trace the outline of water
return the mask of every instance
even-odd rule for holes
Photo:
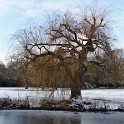
[[[52,111],[46,111],[38,110],[32,111],[34,110],[24,111],[17,110],[15,111],[0,111],[0,124],[124,124],[124,113],[118,112],[99,113],[95,113],[81,112],[70,112]]]

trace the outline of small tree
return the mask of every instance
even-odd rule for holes
[[[123,82],[124,77],[123,72],[124,74],[124,67],[123,69],[124,63],[124,59],[123,54],[124,56],[124,50],[122,49],[113,49],[115,50],[111,51],[111,57],[106,61],[106,65],[107,65],[109,69],[110,67],[112,72],[113,72],[110,76],[109,74],[109,78],[111,78],[111,82],[112,82],[114,86],[120,86],[118,85],[122,83],[120,82]]]
[[[56,77],[57,75],[58,74],[54,72],[59,72],[63,75],[57,76],[60,77],[62,76],[65,80],[66,75],[71,88],[71,95],[72,99],[74,97],[81,96],[81,90],[84,80],[84,75],[87,69],[89,63],[91,63],[96,66],[103,66],[103,64],[99,59],[91,61],[88,60],[88,58],[89,54],[94,53],[99,49],[100,49],[105,52],[110,48],[109,43],[110,39],[108,31],[108,23],[106,19],[107,11],[105,10],[99,10],[91,9],[86,13],[88,14],[79,14],[76,16],[69,12],[63,13],[57,13],[54,17],[50,17],[47,25],[44,26],[48,28],[41,27],[43,26],[36,27],[32,27],[28,29],[25,29],[20,31],[15,34],[15,39],[21,43],[23,49],[26,54],[24,55],[27,60],[28,63],[32,63],[32,62],[36,63],[41,62],[41,66],[37,65],[37,67],[42,68],[45,70],[50,69],[51,72],[52,70],[52,74],[48,73],[48,70],[46,74],[48,76],[52,75],[51,76],[50,80],[56,79],[52,77]],[[30,64],[30,68],[33,67],[33,64]],[[44,66],[45,68],[42,67]]]
[[[22,53],[17,53],[19,54],[14,54],[10,56],[9,55],[7,66],[7,75],[10,80],[15,82],[15,85],[19,86],[24,85],[25,85],[26,90],[28,87],[28,78],[27,71],[26,62],[24,56],[24,54]]]

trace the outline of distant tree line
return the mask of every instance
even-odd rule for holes
[[[39,61],[36,62],[38,63],[33,63],[31,67],[26,70],[24,59],[22,55],[18,54],[12,54],[14,55],[10,56],[8,62],[6,66],[4,64],[0,64],[0,87],[17,87],[24,86],[24,87],[28,86],[43,87],[42,85],[46,86],[48,85],[47,83],[50,79],[49,75],[55,76],[54,78],[54,82],[56,82],[56,87],[69,87],[69,85],[67,82],[63,83],[61,82],[64,82],[62,77],[62,73],[66,73],[64,72],[58,73],[54,72],[53,74],[53,65],[49,63],[45,67],[47,71],[44,71],[38,67],[44,63],[45,60]],[[94,86],[95,87],[106,87],[113,88],[120,87],[124,87],[124,49],[116,49],[112,51],[111,52],[111,56],[109,57],[104,54],[103,55],[98,53],[97,52],[97,57],[101,58],[104,62],[106,66],[102,68],[94,67],[94,65],[90,64],[85,74],[84,78],[84,82],[86,82]],[[49,76],[44,79],[42,79],[43,74]],[[52,84],[49,84],[49,87],[52,87]],[[44,84],[40,83],[42,82],[46,82]],[[96,58],[95,56],[93,59],[95,60]],[[68,78],[68,76],[64,77],[67,78]],[[91,58],[89,56],[89,59],[91,59]]]
[[[106,55],[105,54],[100,57],[99,55],[97,55],[98,58],[99,56],[102,60],[106,66],[103,68],[94,68],[93,65],[90,65],[88,69],[86,74],[85,81],[95,85],[95,87],[108,87],[112,88],[113,86],[113,88],[120,87],[124,87],[124,49],[116,49],[112,50],[109,54],[110,54],[109,57]]]
[[[9,65],[6,67],[5,65],[1,64],[0,65],[0,87],[14,87],[21,86],[20,83],[20,78],[19,80],[18,75],[17,72],[18,74],[17,70],[15,71],[13,67],[11,66],[13,65]]]
[[[24,86],[23,79],[22,65],[20,64],[25,64],[21,61],[23,60],[19,58],[19,55],[15,54],[17,55],[13,54],[11,57],[10,55],[7,61],[7,64],[6,65],[2,64],[0,64],[0,87],[17,87]]]

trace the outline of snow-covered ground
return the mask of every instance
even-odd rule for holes
[[[53,97],[56,99],[68,99],[70,96],[70,90],[66,88],[64,89],[57,88],[59,89],[54,91],[54,96],[53,95],[53,91],[51,89],[47,89],[43,90],[40,88],[30,88],[26,89],[23,87],[12,87],[10,88],[0,88],[0,98],[3,97],[9,97],[13,99],[22,99],[27,97],[30,98],[37,98],[41,99],[42,98]]]
[[[93,109],[95,106],[95,109],[104,108],[108,109],[115,110],[119,108],[124,108],[124,89],[93,89],[89,90],[83,90],[81,91],[82,97],[82,99],[78,99],[74,100],[73,105],[77,104],[81,104],[87,109]],[[49,97],[49,98],[52,97],[55,99],[69,99],[70,97],[70,90],[68,89],[59,89],[55,91],[53,96],[52,93],[54,91],[49,91],[51,90],[47,89],[44,91],[42,91],[42,89],[31,88],[27,89],[22,88],[18,88],[14,87],[16,88],[0,88],[0,98],[5,97],[10,97],[12,99],[23,99],[28,98],[33,106],[38,106],[38,101],[44,98]],[[64,92],[61,92],[62,91]]]

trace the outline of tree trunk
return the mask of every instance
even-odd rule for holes
[[[81,91],[84,81],[84,76],[87,68],[88,67],[84,66],[84,64],[80,63],[80,65],[79,63],[76,71],[72,73],[69,69],[69,68],[65,66],[66,71],[67,71],[70,78],[70,82],[71,92],[71,98],[74,98],[81,97]]]
[[[85,67],[84,64],[80,64],[77,66],[79,66],[72,79],[71,86],[71,98],[74,98],[81,97],[81,91],[82,87],[84,84],[84,76],[87,69],[86,65]]]
[[[81,96],[81,88],[77,88],[73,86],[71,88],[71,98],[78,98],[76,97]]]
[[[25,77],[26,78],[24,82],[25,84],[25,89],[28,89],[29,83],[27,78]]]
[[[78,69],[75,74],[73,78],[72,77],[71,86],[71,98],[74,98],[81,97],[81,90],[83,82],[84,75],[85,73],[83,69]]]

